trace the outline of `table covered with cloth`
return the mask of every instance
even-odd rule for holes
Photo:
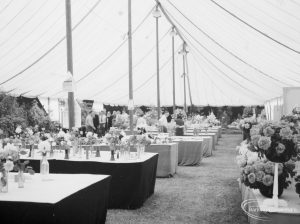
[[[80,174],[76,175],[64,174],[50,174],[46,181],[42,181],[39,173],[32,176],[26,176],[25,184],[24,188],[18,188],[18,184],[13,182],[13,178],[9,178],[9,186],[8,193],[1,193],[0,200],[0,217],[1,223],[20,224],[20,223],[41,224],[71,224],[73,223],[84,224],[105,223],[108,203],[111,177],[106,175],[98,175]],[[15,175],[11,172],[9,176],[13,177]]]
[[[159,155],[157,168],[157,172],[156,176],[159,177],[168,177],[172,176],[176,173],[178,162],[178,144],[176,143],[170,143],[166,144],[152,144],[148,146],[146,146],[145,151],[148,152],[158,153]]]
[[[208,157],[212,156],[212,152],[214,147],[214,141],[213,136],[188,136],[184,135],[186,136],[175,137],[177,138],[184,139],[190,139],[203,140],[202,146],[203,154],[202,156],[204,157]]]
[[[202,159],[203,151],[203,139],[193,139],[182,137],[181,139],[180,136],[175,136],[177,137],[172,137],[172,141],[176,143],[178,143],[178,165],[181,166],[199,166]]]
[[[71,158],[68,160],[63,159],[63,156],[57,158],[49,159],[50,173],[81,174],[97,174],[112,175],[109,202],[108,208],[133,209],[141,207],[146,200],[154,193],[158,155],[153,153],[147,153],[140,159],[120,160],[110,161],[110,152],[105,152],[101,151],[100,156],[102,157],[93,157],[88,160],[84,158]],[[40,159],[30,159],[29,157],[30,164],[36,172],[40,171]]]
[[[195,136],[191,135],[193,134],[188,135],[190,134],[185,134],[185,136],[194,137],[199,137],[210,136],[214,139],[213,140],[212,150],[216,150],[216,145],[218,141],[217,134],[217,133],[202,132],[197,135]]]
[[[292,224],[300,224],[300,199],[293,188],[293,185],[284,190],[282,196],[279,198],[286,200],[288,204],[288,207],[281,207],[277,208],[266,206],[263,203],[264,199],[266,199],[259,191],[258,189],[252,189],[240,183],[240,191],[241,189],[243,203],[242,204],[242,208],[248,216],[248,222],[251,224],[266,224],[264,223],[281,224],[285,223]]]

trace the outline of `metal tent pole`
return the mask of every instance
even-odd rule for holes
[[[133,89],[132,70],[132,40],[131,15],[131,0],[128,0],[128,44],[129,62],[129,105],[128,110],[129,108],[130,124],[130,131],[132,135],[133,133],[133,109],[134,111],[133,104]]]
[[[66,13],[66,32],[67,52],[67,71],[71,73],[73,77],[73,64],[72,45],[72,34],[71,15],[71,0],[67,0],[65,1]],[[74,98],[74,94],[73,90],[68,92],[68,104],[69,124],[69,128],[71,131],[71,128],[75,126],[75,115]]]

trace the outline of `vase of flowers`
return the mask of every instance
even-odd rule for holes
[[[18,183],[18,187],[20,188],[24,188],[25,178],[25,177],[24,173],[27,172],[32,175],[34,174],[34,170],[30,166],[26,166],[29,164],[29,161],[26,161],[22,162],[18,159],[19,160],[15,161],[15,164],[13,169],[18,172],[17,176],[16,177]]]
[[[112,129],[105,135],[105,139],[108,144],[109,144],[111,153],[111,157],[110,160],[113,161],[115,160],[115,157],[114,157],[117,145],[119,145],[123,136],[119,134],[121,133],[121,131],[114,129]]]
[[[40,168],[40,172],[42,179],[43,180],[47,180],[49,175],[49,163],[46,156],[45,155],[43,156],[42,157]]]
[[[7,143],[4,148],[4,149],[0,151],[0,192],[8,193],[8,182],[9,172],[13,170],[14,166],[13,160],[14,161],[18,160],[19,156],[19,153],[15,146],[9,143]]]
[[[5,170],[4,170],[0,172],[0,192],[5,193],[9,192],[8,191],[8,181],[9,171]]]
[[[149,138],[148,138],[146,134],[142,134],[144,135],[137,135],[137,156],[139,160],[140,158],[140,157],[144,155],[145,151],[145,146],[147,146],[151,144],[151,142]]]
[[[115,161],[115,156],[114,158],[115,153],[115,149],[116,151],[115,146],[111,145],[110,148],[111,155],[110,160],[111,161]]]

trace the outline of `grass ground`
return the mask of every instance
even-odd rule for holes
[[[213,152],[213,156],[202,160],[202,164],[198,167],[178,167],[178,173],[172,178],[156,178],[155,192],[144,204],[142,208],[135,210],[108,210],[107,219],[106,223],[111,224],[194,224],[230,224],[247,224],[247,218],[241,209],[241,194],[238,188],[237,179],[239,175],[238,169],[234,160],[235,156],[235,148],[241,141],[241,135],[233,134],[223,134],[217,145],[217,150]]]

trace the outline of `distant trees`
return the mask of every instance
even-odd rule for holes
[[[34,127],[35,126],[39,126],[39,128],[44,128],[47,130],[51,130],[56,128],[57,124],[51,121],[49,117],[45,112],[45,111],[38,106],[36,101],[32,101],[32,103],[19,104],[16,97],[11,96],[4,93],[0,91],[0,128],[5,136],[8,136],[13,134],[17,126],[21,126],[23,128],[30,126]]]

